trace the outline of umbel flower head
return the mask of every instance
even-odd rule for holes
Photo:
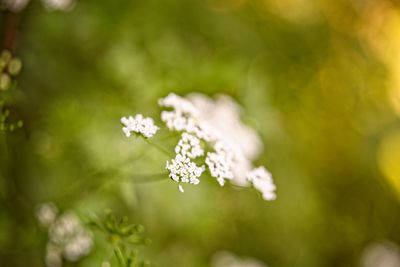
[[[181,154],[177,154],[175,158],[171,160],[171,164],[168,160],[165,167],[169,172],[169,177],[173,180],[177,182],[188,183],[196,185],[200,183],[199,177],[200,177],[204,170],[204,166],[198,166],[187,157]]]
[[[262,193],[262,197],[266,200],[274,200],[276,197],[275,191],[276,187],[273,182],[271,173],[266,170],[265,167],[261,166],[261,167],[256,168],[249,172],[248,171],[247,177],[248,181],[252,183],[253,187],[255,188]]]
[[[234,178],[233,170],[234,158],[234,154],[230,151],[228,147],[224,146],[222,142],[220,141],[214,145],[214,152],[207,152],[207,156],[205,161],[209,169],[211,176],[216,178],[219,184],[223,186],[225,182],[225,178],[230,180]]]
[[[262,149],[262,141],[253,129],[242,123],[240,116],[240,108],[233,99],[227,96],[220,96],[215,100],[201,94],[191,94],[186,97],[182,97],[172,93],[158,101],[159,105],[162,109],[161,118],[168,130],[180,133],[180,138],[175,148],[175,157],[166,162],[166,168],[172,180],[179,183],[179,190],[183,192],[183,183],[196,185],[200,183],[200,178],[205,172],[217,180],[220,186],[224,185],[227,180],[237,185],[245,187],[251,186],[260,192],[265,200],[272,200],[276,199],[275,188],[271,174],[263,167],[253,169],[252,161],[257,158]],[[123,131],[128,138],[132,131],[147,138],[154,136],[158,129],[151,118],[144,118],[140,113],[134,117],[124,117],[120,120],[124,124]]]
[[[154,122],[152,118],[145,118],[142,114],[138,114],[134,116],[136,117],[128,116],[130,117],[123,117],[121,118],[121,122],[124,126],[122,129],[126,136],[126,137],[130,137],[132,132],[135,133],[140,134],[147,138],[151,138],[158,130],[159,129],[158,127],[154,125]]]

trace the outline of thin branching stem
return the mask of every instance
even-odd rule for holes
[[[169,151],[164,148],[156,143],[150,141],[149,139],[145,138],[143,140],[150,145],[154,147],[164,154],[169,157],[173,157],[173,154]]]

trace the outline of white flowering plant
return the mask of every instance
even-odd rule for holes
[[[61,214],[59,214],[58,208],[52,203],[45,203],[37,207],[36,216],[39,223],[48,233],[48,241],[46,247],[46,253],[45,260],[46,266],[57,267],[61,267],[64,261],[72,262],[76,262],[88,254],[89,254],[92,249],[93,243],[93,234],[79,218],[74,211],[67,211]]]
[[[162,110],[160,117],[164,127],[157,126],[152,118],[145,117],[141,114],[121,118],[122,130],[126,137],[136,136],[144,138],[149,144],[154,146],[171,158],[166,161],[165,165],[169,178],[178,184],[179,191],[184,193],[184,184],[199,185],[201,178],[207,174],[215,179],[221,187],[228,181],[237,186],[244,187],[252,187],[260,192],[264,200],[274,200],[276,196],[275,192],[276,188],[271,175],[264,166],[253,168],[253,162],[262,151],[262,143],[256,132],[251,128],[243,123],[240,118],[240,108],[232,98],[224,95],[214,100],[202,94],[192,94],[182,97],[172,93],[164,98],[159,99],[158,103]],[[150,140],[160,130],[169,131],[179,135],[179,140],[174,149],[168,149]]]
[[[255,130],[242,122],[240,106],[228,95],[220,95],[213,99],[205,95],[197,93],[181,96],[172,93],[159,100],[160,116],[155,119],[139,114],[120,118],[123,134],[128,138],[141,138],[169,157],[163,163],[165,168],[161,178],[170,178],[183,194],[189,185],[199,185],[204,179],[215,180],[220,187],[230,183],[236,187],[253,188],[260,192],[263,199],[268,201],[276,199],[275,186],[271,175],[264,166],[255,167],[254,162],[261,154],[263,146],[261,139]],[[43,246],[44,252],[44,262],[47,267],[58,267],[83,264],[89,254],[99,253],[102,261],[101,266],[142,267],[150,266],[149,262],[139,257],[138,246],[149,244],[149,239],[142,237],[143,226],[128,223],[127,217],[117,218],[111,211],[100,217],[93,216],[88,220],[83,220],[73,204],[69,203],[68,210],[61,212],[55,204],[49,202],[36,207],[35,212],[38,223],[46,236]],[[12,36],[8,49],[3,50],[0,55],[0,132],[8,133],[24,126],[22,120],[16,121],[15,116],[8,108],[11,94],[17,86],[17,78],[22,68],[21,60],[14,55],[15,34],[17,26],[7,26],[8,35]],[[76,194],[77,189],[86,195],[105,188],[106,182],[95,178],[112,176],[121,177],[121,172],[111,170],[103,171],[96,168],[96,173],[88,179],[73,185],[71,190],[63,190],[60,198],[50,198],[59,203],[65,199],[82,201],[82,194]],[[0,9],[6,10],[8,17],[19,17],[34,0],[6,0],[0,2]],[[75,5],[75,0],[40,0],[48,11],[71,11]],[[157,141],[154,137],[164,133],[177,139],[171,147],[170,143]],[[53,150],[51,142],[39,141],[40,145],[47,144],[47,148],[40,149],[40,154],[48,152],[51,159]],[[45,139],[48,134],[39,132],[32,138],[37,141]],[[238,265],[240,260],[232,262]]]
[[[46,266],[51,267],[62,267],[65,262],[75,263],[81,260],[91,252],[94,246],[96,233],[96,241],[104,241],[106,249],[103,261],[102,266],[110,266],[115,262],[121,267],[147,267],[151,264],[146,260],[140,259],[138,254],[137,247],[149,244],[151,240],[142,236],[144,229],[143,225],[130,224],[127,217],[117,217],[111,210],[107,210],[103,216],[92,215],[84,221],[79,218],[75,211],[70,210],[60,214],[58,207],[52,202],[40,204],[36,209],[36,218],[41,228],[47,231],[48,237],[46,246],[45,261]],[[112,253],[108,253],[108,247]]]

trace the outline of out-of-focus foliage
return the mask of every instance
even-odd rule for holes
[[[18,86],[12,93],[12,109],[24,123],[23,128],[11,133],[0,133],[0,266],[43,266],[47,235],[39,227],[34,215],[35,206],[43,202],[53,201],[61,209],[72,209],[82,216],[102,213],[109,208],[146,228],[146,235],[154,242],[143,250],[143,258],[150,259],[155,266],[194,267],[210,266],[214,255],[220,251],[230,251],[239,256],[256,258],[274,267],[363,266],[369,245],[389,240],[400,245],[400,103],[400,8],[396,1],[318,0],[174,0],[164,1],[78,0],[70,12],[48,12],[39,1],[32,1],[19,15],[17,54],[24,66],[18,78]],[[267,203],[247,191],[204,182],[199,186],[186,188],[182,195],[168,179],[154,179],[148,175],[163,172],[166,158],[140,140],[125,139],[118,120],[126,114],[141,112],[150,116],[158,115],[156,100],[170,92],[185,94],[194,91],[210,95],[222,93],[232,95],[244,108],[245,121],[262,133],[266,148],[258,163],[267,165],[273,175],[278,188],[276,201]],[[99,266],[107,257],[96,243],[91,254],[74,265]],[[6,34],[7,14],[3,10],[0,25]]]
[[[142,237],[141,234],[144,231],[143,226],[139,225],[130,224],[127,217],[117,218],[111,211],[107,211],[103,219],[95,217],[90,220],[89,223],[93,228],[101,232],[106,237],[107,241],[106,243],[110,243],[112,247],[111,249],[114,253],[114,258],[109,259],[111,260],[115,259],[113,265],[116,261],[120,267],[142,267],[149,266],[148,262],[139,259],[138,252],[134,249],[139,245],[147,244],[151,241]],[[112,265],[109,261],[104,261],[102,265]],[[107,245],[104,253],[107,253]]]

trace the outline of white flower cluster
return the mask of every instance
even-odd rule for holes
[[[200,139],[214,147],[215,144],[219,144],[217,137],[217,133],[203,121],[199,119],[200,112],[189,100],[170,93],[166,98],[159,100],[159,105],[173,110],[162,111],[161,118],[169,129],[175,131],[183,132],[182,136],[175,150],[177,156],[183,164],[187,164],[186,168],[196,166],[190,159],[193,159],[204,154],[204,150],[200,146]],[[233,178],[230,169],[228,153],[223,153],[222,149],[214,149],[215,151],[207,153],[205,163],[209,168],[211,175],[217,179],[220,185],[224,185],[224,179],[229,179]],[[181,182],[186,180],[175,176],[182,167],[181,164],[179,170],[174,169],[175,166],[168,163],[167,161],[167,169],[170,173],[170,177]],[[200,181],[197,176],[194,184],[198,184]],[[204,165],[197,170],[205,170]]]
[[[234,178],[233,170],[232,165],[233,167],[233,155],[221,142],[217,142],[214,147],[215,152],[208,152],[205,161],[210,171],[212,177],[215,177],[220,185],[223,186],[225,182],[225,179],[229,179],[229,180]]]
[[[200,144],[200,140],[195,136],[192,135],[185,132],[184,132],[181,137],[181,138],[178,143],[178,144],[175,148],[175,152],[176,154],[180,154],[185,157],[188,157],[192,159],[196,158],[203,155],[204,151]]]
[[[263,166],[256,168],[249,172],[248,171],[247,178],[248,180],[253,186],[255,188],[262,193],[262,197],[266,200],[275,200],[276,196],[275,192],[276,188],[272,179],[272,176]]]
[[[187,157],[186,157],[181,154],[177,154],[175,158],[171,160],[171,163],[167,161],[166,165],[166,169],[170,172],[169,175],[170,178],[177,182],[188,183],[196,185],[200,182],[199,178],[205,169],[204,166],[198,166]],[[182,193],[183,189],[181,186],[179,188]]]
[[[204,151],[200,144],[200,140],[195,136],[184,132],[181,136],[181,138],[175,148],[176,157],[171,161],[171,164],[168,160],[166,163],[166,168],[169,172],[169,177],[173,180],[180,183],[184,183],[197,184],[200,182],[199,178],[206,168],[203,166],[198,166],[191,160],[203,155]],[[183,186],[179,184],[179,191],[184,192]]]
[[[73,8],[75,4],[75,0],[42,0],[43,5],[50,11],[56,10],[65,11],[69,11]],[[13,12],[19,12],[23,10],[27,6],[30,1],[31,0],[1,0],[0,3],[1,7],[9,10]]]
[[[220,96],[216,102],[202,94],[193,94],[185,98],[171,93],[166,97],[159,100],[159,105],[165,109],[161,114],[161,119],[171,131],[183,132],[181,139],[175,149],[176,157],[171,163],[167,162],[167,169],[170,173],[170,177],[177,182],[188,182],[196,185],[200,182],[199,177],[204,167],[198,167],[191,160],[205,153],[200,144],[202,140],[211,150],[206,152],[205,163],[212,177],[216,179],[222,187],[226,180],[231,180],[238,185],[245,186],[251,185],[262,192],[264,199],[269,200],[275,199],[274,186],[270,175],[252,179],[254,174],[261,174],[259,168],[252,171],[252,162],[261,151],[262,143],[256,132],[242,123],[240,119],[240,109],[232,99],[226,96]],[[198,170],[195,176],[193,170]]]
[[[149,138],[150,138],[158,131],[159,127],[155,126],[152,118],[145,118],[142,114],[138,114],[134,116],[136,117],[128,116],[130,117],[123,117],[121,118],[121,122],[124,126],[122,129],[126,137],[130,137],[132,132],[143,135],[144,137]]]
[[[73,212],[69,211],[57,216],[58,211],[55,205],[51,203],[46,203],[39,206],[36,213],[37,219],[41,225],[48,228],[49,238],[47,245],[47,249],[45,261],[47,267],[61,267],[62,265],[63,258],[69,261],[73,262],[77,261],[90,252],[93,244],[93,240],[92,233],[84,227],[78,217]]]
[[[171,130],[177,131],[181,131],[194,132],[195,122],[194,118],[197,117],[198,113],[196,109],[189,101],[178,96],[174,94],[169,94],[167,97],[159,100],[159,106],[162,107],[171,109],[173,110],[168,110],[162,111],[161,116],[162,121],[165,122],[167,127]]]
[[[36,215],[37,219],[41,225],[41,226],[46,227],[48,227],[52,225],[56,219],[58,214],[58,208],[52,203],[45,203],[38,206],[38,208],[36,210]]]
[[[207,168],[211,176],[213,176],[222,187],[228,179],[239,186],[252,186],[261,192],[265,200],[275,200],[275,186],[269,173],[262,167],[253,170],[253,160],[260,154],[262,147],[262,142],[255,131],[241,122],[240,115],[240,108],[229,96],[219,96],[216,101],[201,94],[191,94],[184,98],[172,93],[158,101],[160,107],[164,109],[161,113],[161,119],[169,130],[181,133],[181,137],[175,148],[175,157],[165,163],[171,179],[179,183],[179,191],[184,192],[181,183],[199,184],[201,175]],[[124,126],[123,131],[128,138],[133,131],[148,138],[153,136],[159,128],[155,126],[151,118],[144,118],[140,113],[134,117],[124,117],[120,120]],[[199,160],[204,160],[204,165],[198,165]]]

